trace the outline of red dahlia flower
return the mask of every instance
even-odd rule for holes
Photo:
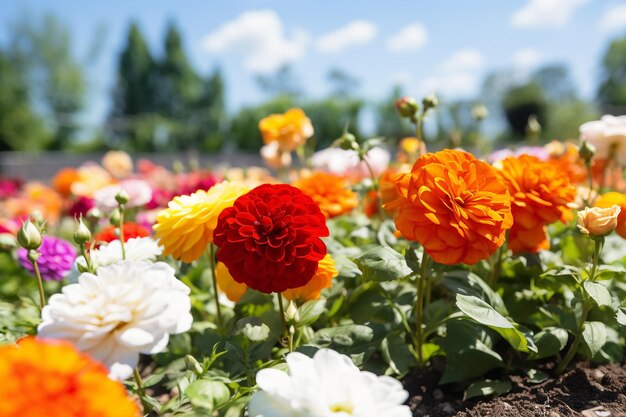
[[[150,236],[150,231],[144,227],[136,223],[130,222],[124,222],[124,240],[125,242],[132,238],[146,237]],[[95,235],[95,239],[97,246],[101,243],[109,243],[115,240],[119,240],[119,237],[116,233],[116,226],[108,226]]]
[[[220,214],[214,236],[214,242],[219,248],[217,259],[226,265],[233,278],[240,283],[245,283],[248,287],[265,293],[278,292],[300,287],[308,283],[318,269],[318,263],[326,254],[326,247],[320,237],[328,236],[329,232],[323,215],[318,205],[309,197],[295,187],[284,184],[264,184],[239,197],[232,207],[226,209]]]

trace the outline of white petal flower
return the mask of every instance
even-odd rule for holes
[[[94,199],[96,206],[104,211],[108,212],[118,207],[118,203],[115,198],[119,191],[123,189],[128,194],[129,198],[126,207],[130,208],[135,207],[140,207],[148,203],[152,198],[152,189],[149,183],[143,180],[135,179],[123,180],[118,184],[104,187],[94,192]]]
[[[587,122],[580,126],[580,134],[581,140],[586,140],[596,148],[595,158],[604,159],[609,157],[613,151],[620,165],[626,166],[626,116],[620,116],[604,115],[600,120]]]
[[[411,410],[404,403],[408,397],[400,382],[388,376],[377,376],[371,372],[360,371],[348,357],[328,349],[321,349],[311,358],[297,352],[288,354],[286,358],[289,369],[289,373],[274,369],[264,369],[257,373],[256,380],[261,390],[253,395],[249,405],[249,417],[345,417],[349,416],[368,417],[411,417]]]
[[[370,177],[370,173],[365,163],[359,160],[357,152],[353,150],[346,150],[338,148],[328,148],[317,152],[313,155],[311,160],[314,168],[320,170],[343,176],[347,176],[352,177],[358,180]],[[373,171],[375,176],[379,176],[388,166],[390,159],[390,153],[386,149],[379,147],[373,147],[365,156]]]
[[[166,348],[170,335],[187,331],[191,327],[192,321],[189,288],[176,278],[174,269],[162,262],[152,263],[127,260],[108,266],[98,268],[96,275],[89,273],[81,274],[77,283],[65,286],[61,293],[53,295],[42,312],[42,322],[38,328],[38,337],[69,340],[80,350],[89,354],[109,367],[111,378],[126,379],[131,375],[141,353],[150,354],[161,352]]]

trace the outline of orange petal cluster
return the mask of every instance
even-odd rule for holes
[[[548,161],[557,167],[560,171],[568,176],[572,184],[581,184],[587,182],[587,171],[583,160],[579,155],[579,151],[576,145],[568,142],[564,143],[556,141],[552,141],[543,148],[549,152]]]
[[[299,189],[311,198],[319,205],[322,212],[327,219],[348,213],[354,209],[358,204],[358,197],[356,193],[349,189],[346,180],[342,177],[334,174],[322,172],[314,172],[312,175],[295,181],[292,185]]]
[[[444,150],[439,152],[426,154],[418,159],[410,172],[401,177],[396,184],[399,194],[398,198],[384,206],[388,210],[397,210],[396,227],[405,238],[421,243],[429,255],[437,262],[450,265],[459,263],[472,264],[487,258],[504,243],[507,230],[511,227],[513,220],[511,213],[511,200],[506,185],[500,178],[496,169],[466,152],[455,150]]]
[[[5,345],[0,348],[0,377],[3,382],[2,397],[0,404],[0,415],[4,417],[77,417],[89,416],[108,417],[139,417],[139,411],[136,405],[128,396],[122,384],[108,378],[106,368],[89,357],[79,352],[69,343],[54,341],[44,341],[28,338],[23,340],[17,345]]]
[[[595,202],[594,206],[602,208],[608,208],[616,205],[620,207],[621,211],[618,217],[617,222],[617,226],[615,229],[616,233],[623,238],[626,239],[626,194],[615,192],[609,192],[604,194]]]
[[[330,254],[327,254],[318,264],[318,269],[311,280],[308,283],[301,287],[287,290],[282,292],[283,296],[289,300],[296,300],[304,302],[311,300],[319,299],[321,295],[322,290],[330,287],[332,283],[332,279],[339,275],[335,265],[335,263]]]
[[[565,222],[573,219],[573,211],[567,206],[574,201],[576,196],[576,189],[571,183],[569,176],[552,163],[542,161],[537,157],[529,155],[521,155],[517,157],[509,157],[499,162],[500,174],[507,185],[513,201],[512,208],[514,223],[509,235],[509,248],[515,253],[521,253],[525,252],[534,253],[544,249],[549,249],[549,243],[546,226],[559,220]]]
[[[216,266],[216,279],[218,287],[227,297],[231,301],[237,303],[243,296],[248,288],[246,284],[235,281],[228,269],[222,262],[218,262]]]
[[[298,108],[293,108],[282,114],[272,114],[262,119],[259,123],[259,127],[264,143],[278,142],[278,146],[281,151],[286,151],[290,152],[305,144],[307,139],[311,137],[314,131],[310,120],[302,110]]]

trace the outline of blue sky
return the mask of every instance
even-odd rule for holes
[[[598,80],[600,60],[611,38],[626,33],[626,2],[614,0],[448,0],[430,1],[318,0],[314,1],[242,0],[219,1],[213,0],[150,0],[87,2],[64,0],[3,0],[0,4],[0,28],[25,11],[31,13],[54,12],[71,28],[76,55],[84,57],[99,27],[103,48],[98,62],[89,68],[89,97],[86,119],[95,124],[107,115],[118,54],[123,47],[129,21],[138,21],[154,52],[159,53],[167,22],[173,19],[181,29],[188,54],[195,67],[205,75],[219,64],[226,78],[228,107],[233,109],[264,99],[254,80],[255,74],[270,72],[282,64],[290,64],[306,93],[314,97],[327,93],[326,75],[331,68],[341,68],[361,80],[360,94],[367,98],[380,99],[386,96],[394,83],[402,83],[407,93],[417,96],[432,92],[452,98],[473,96],[479,89],[483,75],[494,69],[515,68],[520,75],[546,63],[565,63],[569,66],[583,96],[592,97]]]

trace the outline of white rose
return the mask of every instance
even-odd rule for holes
[[[610,155],[613,148],[619,165],[626,166],[626,116],[619,116],[605,115],[598,121],[590,121],[580,126],[580,136],[581,140],[585,140],[596,148],[596,152],[595,157],[601,159],[607,159]]]

